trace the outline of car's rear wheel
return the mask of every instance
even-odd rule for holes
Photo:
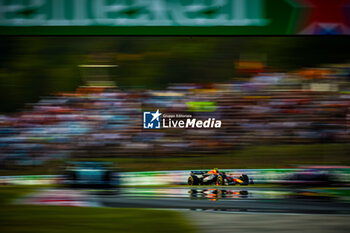
[[[198,177],[194,176],[190,176],[188,179],[188,185],[198,185],[199,184],[199,180]]]

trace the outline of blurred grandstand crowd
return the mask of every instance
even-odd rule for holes
[[[75,93],[59,93],[42,99],[21,112],[0,116],[0,160],[2,165],[39,165],[53,159],[75,157],[92,157],[142,155],[172,155],[190,153],[218,153],[243,146],[262,144],[313,143],[328,142],[344,143],[350,141],[350,65],[334,65],[327,68],[306,69],[285,73],[260,73],[238,81],[216,84],[170,84],[167,89],[162,91],[148,90],[124,90],[114,87],[97,87],[87,86],[78,88]],[[142,128],[142,111],[159,109],[163,113],[190,113],[196,118],[201,119],[214,118],[222,121],[222,128],[198,129],[172,129],[150,130]]]

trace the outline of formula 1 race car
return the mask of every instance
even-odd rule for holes
[[[115,187],[119,185],[119,178],[118,173],[115,169],[110,166],[112,164],[105,162],[86,161],[82,162],[69,162],[66,168],[64,169],[63,184],[73,187],[102,187],[104,188]]]
[[[208,174],[208,171],[191,171],[190,175],[188,178],[188,185],[237,185],[235,184],[246,185],[251,184],[252,182],[246,174],[243,174],[237,178],[236,178],[232,176],[227,176],[225,172],[220,172],[216,175],[210,174]]]

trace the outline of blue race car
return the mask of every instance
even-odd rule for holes
[[[102,162],[91,162],[86,161],[82,162],[69,162],[64,172],[64,176],[63,183],[70,186],[75,187],[100,187],[109,188],[119,186],[119,178],[118,171],[111,167],[112,163]]]

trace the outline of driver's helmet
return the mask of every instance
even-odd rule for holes
[[[213,171],[217,173],[219,173],[219,172],[218,168],[214,168]]]

